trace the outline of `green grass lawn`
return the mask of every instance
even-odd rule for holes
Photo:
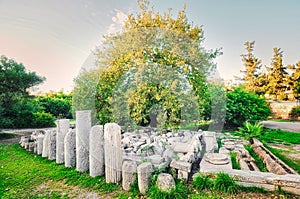
[[[58,165],[53,161],[49,161],[49,160],[28,152],[22,148],[21,149],[18,144],[12,145],[0,145],[0,198],[69,198],[69,194],[64,191],[56,191],[53,182],[63,182],[62,184],[70,185],[69,189],[79,188],[84,188],[88,190],[95,190],[100,194],[104,194],[118,190],[120,190],[120,186],[115,184],[106,184],[103,177],[98,177],[92,178],[86,173],[80,173],[74,170],[76,169],[65,168],[64,165]],[[45,186],[47,185],[49,190],[54,190],[54,191],[50,191],[41,193],[41,187]]]
[[[288,144],[300,144],[300,133],[291,132],[275,129],[266,129],[266,127],[263,131],[263,133],[260,137],[259,135],[259,140],[269,143],[273,143]]]
[[[96,197],[107,198],[118,198],[122,199],[135,198],[157,198],[161,199],[170,198],[194,198],[192,199],[201,198],[238,198],[269,198],[275,195],[279,198],[294,198],[294,195],[283,195],[277,192],[263,192],[259,189],[250,188],[245,189],[241,187],[235,195],[214,190],[199,190],[192,184],[177,184],[174,193],[168,194],[157,189],[155,184],[149,190],[146,196],[142,196],[138,193],[136,188],[131,192],[127,192],[122,190],[120,185],[109,183],[105,183],[104,177],[97,177],[93,178],[89,177],[88,173],[79,173],[73,168],[65,168],[64,165],[57,165],[55,162],[29,152],[20,147],[18,144],[7,145],[3,143],[0,147],[0,199],[13,198],[79,198],[77,197],[85,198],[90,194],[97,194]]]

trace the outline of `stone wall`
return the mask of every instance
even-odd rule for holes
[[[271,101],[273,102],[268,102],[270,103],[270,107],[272,112],[274,116],[273,116],[274,118],[283,119],[289,119],[289,115],[293,107],[299,106],[300,104],[295,102],[275,102]]]

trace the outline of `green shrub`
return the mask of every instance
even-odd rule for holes
[[[257,122],[253,124],[249,123],[251,122],[246,121],[244,124],[244,126],[239,128],[240,132],[241,131],[245,138],[249,140],[250,139],[254,137],[257,137],[261,135],[262,134],[263,126],[263,125]]]
[[[213,185],[213,181],[208,177],[210,176],[204,176],[201,174],[200,174],[196,177],[195,177],[192,183],[192,186],[196,188],[197,190],[201,191],[205,189],[207,190],[211,189]]]
[[[298,118],[299,116],[300,118],[300,106],[299,106],[292,108],[292,109],[289,115],[291,119],[293,119],[297,120]]]
[[[264,99],[253,93],[249,93],[245,91],[240,88],[235,88],[235,89],[231,91],[227,91],[226,115],[225,123],[225,127],[238,127],[242,126],[243,122],[246,121],[253,123],[267,119],[267,117],[271,115],[270,107],[269,106]]]
[[[36,112],[38,113],[33,113],[33,127],[40,127],[38,128],[45,127],[50,127],[55,126],[55,119],[52,114],[43,112]]]
[[[36,100],[41,107],[43,108],[44,112],[49,113],[51,113],[54,117],[59,118],[72,118],[71,103],[71,95],[69,95],[65,94],[61,92],[59,93],[49,93],[44,96],[37,97]]]
[[[236,181],[227,174],[223,173],[218,173],[215,181],[214,188],[215,190],[223,192],[232,194],[236,194],[239,188],[239,185],[235,182]]]

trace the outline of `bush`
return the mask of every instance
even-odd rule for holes
[[[71,95],[69,95],[62,93],[49,93],[45,95],[47,96],[41,96],[36,98],[36,100],[41,107],[42,107],[44,112],[49,113],[51,113],[54,117],[59,118],[72,118],[71,105]]]
[[[227,193],[234,194],[239,190],[239,185],[235,182],[236,181],[227,174],[223,173],[218,173],[215,181],[214,188],[215,190]]]
[[[264,99],[253,93],[249,93],[245,91],[240,88],[236,88],[232,91],[227,91],[226,115],[225,123],[225,127],[229,128],[242,126],[243,122],[246,121],[253,123],[267,119],[267,117],[271,115],[271,111],[269,106]]]
[[[195,177],[192,183],[192,186],[196,188],[197,190],[201,191],[205,189],[207,190],[211,189],[213,185],[213,181],[208,177],[210,176],[204,176],[201,174],[200,174],[196,177]]]
[[[55,126],[55,119],[53,115],[49,113],[41,112],[36,112],[38,113],[33,113],[33,127],[39,127],[37,128],[47,127],[51,127]]]
[[[292,109],[289,115],[290,115],[290,118],[293,119],[297,120],[298,118],[299,116],[300,118],[300,106],[299,106],[292,108]]]
[[[55,125],[54,120],[55,122],[55,119],[51,114],[42,112],[42,109],[35,100],[29,99],[20,99],[17,103],[12,106],[11,109],[3,111],[0,114],[1,115],[0,120],[0,128],[26,128],[43,127],[47,127],[54,126]]]

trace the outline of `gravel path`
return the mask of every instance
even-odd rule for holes
[[[267,121],[262,121],[264,122],[260,122],[265,126],[263,127],[274,129],[279,129],[292,132],[299,132],[300,134],[300,122],[283,122]]]

